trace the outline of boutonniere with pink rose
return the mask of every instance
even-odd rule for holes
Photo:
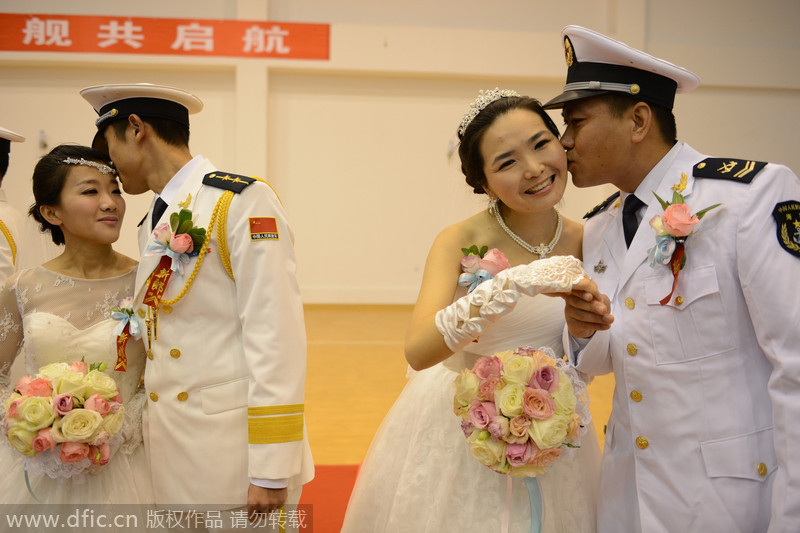
[[[93,473],[109,462],[111,446],[121,441],[124,412],[121,395],[114,379],[106,373],[107,362],[90,364],[82,361],[54,363],[41,367],[35,376],[21,376],[5,405],[4,432],[13,449],[25,457],[25,472],[31,471],[38,474],[45,474],[52,478],[80,476]]]
[[[484,245],[480,249],[474,244],[470,247],[461,249],[464,256],[461,260],[462,273],[458,279],[458,286],[467,287],[469,293],[473,290],[482,282],[493,278],[497,273],[510,267],[509,261],[501,251],[495,248],[491,249]]]
[[[155,227],[153,231],[154,242],[147,247],[144,255],[153,255],[168,256],[171,260],[170,269],[183,275],[184,264],[188,262],[190,258],[198,255],[206,236],[206,229],[194,225],[193,216],[191,210],[183,208],[178,213],[171,213],[169,223],[162,223]]]
[[[691,209],[684,201],[682,193],[686,186],[687,176],[683,173],[680,183],[673,185],[673,197],[671,202],[665,201],[654,192],[663,209],[664,213],[651,219],[650,224],[656,232],[656,246],[649,251],[650,266],[655,268],[657,264],[668,266],[673,275],[673,282],[671,292],[659,302],[662,306],[667,304],[675,291],[680,270],[685,266],[687,259],[685,244],[689,236],[691,236],[696,225],[709,211],[721,205],[718,203],[691,214]]]

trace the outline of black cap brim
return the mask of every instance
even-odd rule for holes
[[[583,90],[574,90],[566,91],[542,105],[544,109],[558,109],[563,107],[564,103],[575,100],[606,94],[611,91],[601,90],[592,90],[587,89]]]

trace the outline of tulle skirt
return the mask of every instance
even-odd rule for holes
[[[342,533],[500,532],[504,513],[509,505],[510,532],[525,533],[530,531],[530,504],[525,482],[519,478],[511,478],[512,488],[508,495],[508,476],[496,473],[472,457],[458,418],[453,412],[453,384],[458,372],[441,363],[413,375],[377,431],[361,469],[349,503]],[[591,427],[581,440],[581,447],[562,457],[538,478],[543,502],[542,533],[591,533],[595,531],[595,512],[600,459],[599,445],[594,431]]]

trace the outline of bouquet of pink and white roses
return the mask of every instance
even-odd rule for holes
[[[524,347],[479,358],[471,370],[466,368],[455,380],[454,413],[461,418],[461,426],[474,458],[497,472],[522,477],[534,477],[544,473],[549,465],[570,448],[579,447],[579,438],[591,420],[585,397],[585,384],[579,379],[575,370],[561,360],[555,359],[552,351],[548,348],[535,349]]]
[[[31,461],[42,462],[41,468],[33,469],[53,476],[70,477],[90,472],[109,462],[110,446],[122,428],[124,420],[124,410],[121,397],[114,378],[104,372],[107,363],[91,364],[81,361],[70,363],[54,363],[41,367],[35,376],[24,376],[19,379],[12,394],[5,404],[4,432],[13,448]]]

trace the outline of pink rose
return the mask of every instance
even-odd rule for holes
[[[555,410],[555,402],[548,392],[544,390],[536,388],[526,387],[523,398],[523,410],[524,414],[533,419],[541,420],[545,420],[551,417]]]
[[[513,467],[522,466],[530,462],[531,458],[535,455],[535,448],[531,447],[530,444],[510,444],[512,443],[506,445],[506,457],[509,464]]]
[[[502,384],[502,380],[499,375],[494,375],[481,380],[478,387],[477,398],[482,401],[493,401],[494,399],[496,389]]]
[[[74,406],[72,394],[68,393],[57,394],[53,399],[53,405],[54,409],[58,415],[62,416],[72,410]]]
[[[528,431],[531,425],[531,420],[525,416],[520,415],[511,419],[509,422],[509,434],[518,441],[526,442],[528,436]]]
[[[61,445],[60,460],[64,463],[69,463],[78,462],[88,457],[90,448],[88,444],[84,443],[70,442],[65,442]]]
[[[113,402],[122,403],[123,401],[122,396],[121,398],[121,394],[118,389],[117,392],[117,394],[113,397],[109,399],[109,402]]]
[[[57,444],[53,438],[49,427],[47,428],[40,429],[37,435],[32,442],[32,448],[38,452],[41,452],[46,450],[53,451]]]
[[[8,410],[7,414],[7,418],[15,419],[14,418],[19,418],[18,405],[24,401],[24,398],[15,401],[10,404]]]
[[[691,215],[689,206],[685,204],[672,204],[666,208],[662,218],[664,229],[671,235],[677,237],[684,237],[690,235],[694,227],[699,221],[698,217]]]
[[[112,436],[106,431],[102,429],[95,437],[91,442],[89,442],[90,446],[97,447],[108,442]]]
[[[509,433],[509,423],[508,419],[502,416],[495,416],[488,425],[487,429],[494,440],[505,440]]]
[[[49,380],[42,378],[38,378],[31,381],[28,385],[23,395],[33,397],[47,397],[52,395],[52,385]]]
[[[528,464],[540,467],[545,467],[557,459],[562,453],[563,449],[559,447],[555,448],[550,448],[543,450],[541,450],[534,446],[536,451],[529,460]]]
[[[108,402],[102,397],[95,393],[85,400],[84,404],[84,408],[89,410],[98,412],[102,416],[106,416],[110,410],[110,406]]]
[[[461,420],[461,427],[463,434],[464,432],[465,437],[470,437],[472,433],[475,428],[472,424],[472,423],[467,420]]]
[[[89,370],[89,364],[84,361],[73,361],[70,366],[70,370],[75,372],[79,372],[84,375],[84,376],[88,374]]]
[[[19,394],[26,395],[26,391],[27,391],[30,384],[33,380],[30,376],[21,376],[17,382],[14,390],[16,390]]]
[[[527,346],[523,346],[516,349],[513,353],[518,355],[527,356],[532,356],[537,350],[531,347]]]
[[[468,411],[467,420],[477,428],[486,429],[491,421],[497,414],[494,404],[487,402],[474,401]]]
[[[472,370],[481,380],[494,376],[499,377],[503,366],[501,361],[497,356],[487,357],[480,357],[474,365]]]
[[[545,365],[538,369],[531,378],[529,385],[532,388],[539,388],[551,393],[558,389],[559,381],[559,374],[556,368],[549,365]]]
[[[462,271],[466,273],[474,274],[479,267],[481,260],[480,256],[471,254],[466,256],[462,257],[461,262]]]
[[[480,268],[487,271],[493,276],[494,276],[501,271],[510,267],[510,263],[504,254],[496,248],[494,248],[486,252],[486,253],[480,262]]]
[[[179,254],[190,253],[193,251],[193,241],[190,235],[186,234],[175,234],[173,233],[170,238],[169,243],[169,248],[174,252]]]
[[[88,458],[95,464],[104,465],[109,462],[110,452],[110,447],[106,442],[98,447],[94,446],[89,446]]]
[[[157,225],[153,230],[153,235],[156,241],[163,243],[167,243],[172,233],[169,224],[164,222]]]

